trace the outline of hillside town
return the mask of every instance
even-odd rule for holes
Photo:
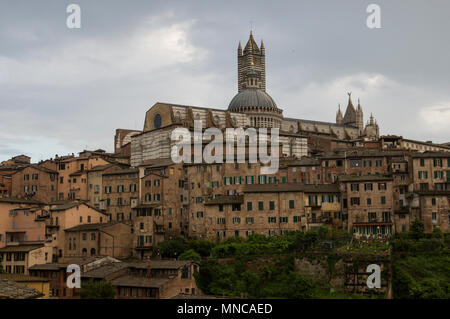
[[[372,114],[364,124],[363,107],[359,98],[356,106],[350,91],[345,111],[338,107],[335,123],[286,117],[266,90],[265,47],[263,41],[258,45],[251,33],[245,46],[237,45],[238,92],[226,109],[219,109],[157,102],[146,112],[143,130],[116,129],[113,139],[114,151],[108,152],[102,149],[86,150],[67,155],[60,154],[37,163],[25,155],[17,155],[0,163],[0,256],[2,273],[0,277],[0,294],[14,298],[77,298],[76,291],[67,287],[67,267],[72,264],[80,265],[82,285],[90,281],[108,281],[116,287],[115,298],[194,298],[204,296],[194,277],[200,266],[198,261],[166,258],[160,254],[159,243],[180,238],[219,242],[232,238],[248,238],[253,235],[278,236],[294,232],[306,232],[324,227],[334,231],[346,231],[356,240],[387,240],[395,234],[409,232],[414,221],[422,221],[425,233],[450,232],[450,143],[412,140],[399,135],[380,135],[379,124]],[[179,127],[194,131],[194,121],[201,121],[203,130],[210,128],[279,128],[279,168],[275,174],[261,174],[262,163],[249,161],[248,142],[245,147],[245,163],[178,163],[171,158],[171,151],[175,142],[170,139],[172,132]]]

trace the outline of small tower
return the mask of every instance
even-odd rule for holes
[[[377,123],[372,114],[371,113],[370,120],[369,119],[364,130],[364,134],[368,140],[377,140],[379,136],[379,128]]]
[[[338,104],[338,110],[336,116],[336,124],[340,124],[339,125],[343,124],[343,116],[340,108],[340,104]]]
[[[358,97],[358,104],[356,112],[356,124],[359,129],[360,135],[363,133],[364,126],[363,119],[363,113],[362,108],[360,104],[360,100]]]
[[[265,60],[265,49],[263,41],[261,41],[261,45],[259,48],[253,37],[252,32],[250,32],[249,40],[245,46],[243,52],[240,42],[238,48],[238,92],[240,92],[246,87],[247,77],[247,73],[251,72],[254,73],[255,71],[258,76],[258,83],[260,83],[260,88],[264,91],[266,91],[266,83]]]

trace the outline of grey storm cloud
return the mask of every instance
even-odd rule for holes
[[[450,21],[447,17],[450,7],[449,1],[434,1],[432,6],[424,1],[256,1],[52,1],[32,1],[13,0],[0,2],[0,161],[22,152],[35,161],[88,148],[102,148],[112,152],[114,129],[119,128],[142,129],[145,111],[158,101],[218,108],[226,108],[237,90],[236,52],[238,40],[245,44],[251,26],[257,41],[263,39],[266,47],[268,91],[287,116],[333,122],[338,103],[345,109],[349,90],[355,99],[360,98],[366,120],[371,112],[380,124],[381,134],[397,134],[420,140],[450,142],[450,64],[448,58]],[[81,7],[81,29],[67,29],[66,24],[66,8],[72,2]],[[370,29],[366,27],[367,6],[374,2],[381,7],[381,29]]]

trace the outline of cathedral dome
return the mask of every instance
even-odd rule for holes
[[[268,108],[277,109],[276,103],[274,101],[267,93],[260,89],[254,88],[247,88],[238,93],[231,101],[228,107],[228,111],[233,111],[238,109],[242,107],[253,107]]]

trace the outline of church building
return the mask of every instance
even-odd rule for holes
[[[350,143],[360,140],[378,140],[379,131],[378,126],[372,115],[365,128],[363,120],[363,112],[359,99],[356,109],[353,104],[350,92],[346,110],[344,116],[339,106],[336,117],[336,123],[325,122],[284,117],[283,111],[266,91],[266,53],[263,41],[258,46],[251,32],[243,50],[240,42],[237,50],[238,78],[238,92],[231,100],[227,109],[221,109],[164,103],[159,102],[152,106],[146,113],[143,132],[131,136],[131,166],[138,166],[146,161],[161,158],[170,158],[171,147],[175,143],[170,140],[171,132],[178,127],[185,127],[193,130],[195,120],[202,120],[203,129],[214,127],[224,130],[226,128],[279,128],[280,145],[282,156],[300,158],[308,155],[308,137],[317,136]]]

